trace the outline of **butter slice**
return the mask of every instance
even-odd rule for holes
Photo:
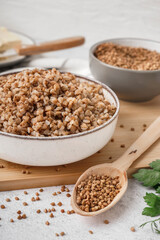
[[[21,41],[19,37],[14,33],[9,31],[5,28],[4,27],[0,27],[0,52],[3,52],[9,49],[16,48],[16,47],[20,47],[21,43]]]

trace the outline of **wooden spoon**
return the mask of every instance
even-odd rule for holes
[[[58,50],[70,48],[82,45],[85,41],[85,38],[81,36],[76,36],[78,37],[73,37],[56,40],[39,44],[37,45],[22,46],[18,48],[16,48],[17,53],[20,55],[33,55],[43,53],[45,52]]]
[[[101,164],[91,167],[82,174],[77,181],[74,187],[71,199],[71,203],[72,207],[75,211],[77,213],[84,216],[94,216],[104,212],[108,210],[116,204],[122,197],[126,191],[127,189],[128,184],[128,180],[126,171],[135,160],[143,153],[159,138],[160,138],[160,117],[158,117],[141,136],[135,141],[119,159],[112,163],[109,163]],[[122,187],[119,192],[110,204],[106,207],[100,210],[93,212],[86,212],[81,210],[76,202],[76,191],[77,187],[81,182],[83,180],[92,174],[101,175],[107,175],[112,177],[119,176],[120,182],[120,183]]]

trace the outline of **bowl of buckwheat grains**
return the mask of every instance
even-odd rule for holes
[[[160,94],[160,42],[150,40],[134,38],[116,38],[102,41],[95,44],[90,48],[89,56],[90,62],[90,68],[91,72],[96,79],[107,85],[113,89],[116,93],[120,99],[128,101],[140,102],[141,101],[147,101]]]
[[[34,69],[14,70],[0,74],[0,143],[1,147],[0,152],[0,158],[13,162],[26,165],[41,166],[51,166],[72,163],[85,158],[95,153],[105,146],[111,138],[115,130],[119,109],[119,101],[116,95],[110,88],[103,84],[85,77],[72,74],[73,73],[60,72],[54,68],[49,70],[41,69]]]

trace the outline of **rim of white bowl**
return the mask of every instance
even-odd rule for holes
[[[39,137],[20,135],[14,134],[0,131],[0,136],[2,135],[8,137],[23,139],[28,140],[56,140],[69,139],[79,137],[90,134],[104,128],[105,127],[110,124],[111,124],[114,119],[118,116],[120,107],[119,99],[118,98],[114,91],[106,85],[96,80],[86,77],[82,75],[79,75],[72,73],[73,74],[78,78],[83,79],[89,82],[95,83],[101,85],[113,98],[116,104],[116,111],[114,115],[107,121],[103,124],[99,126],[94,128],[94,129],[82,132],[79,133],[62,136],[48,137]],[[18,71],[18,68],[17,70],[13,69],[13,71],[8,73],[6,72],[0,74],[0,76],[10,75],[11,74],[20,72],[22,69]],[[28,69],[35,69],[33,68],[24,68],[23,70]],[[59,71],[62,73],[64,73],[64,71]],[[40,69],[42,69],[41,67]]]
[[[158,73],[160,72],[160,68],[159,70],[135,70],[123,68],[115,66],[105,63],[101,61],[94,55],[96,47],[103,43],[107,42],[111,42],[115,40],[131,40],[140,41],[144,41],[152,43],[156,43],[160,45],[160,42],[155,40],[139,38],[133,38],[123,37],[121,38],[113,38],[100,41],[96,43],[90,47],[89,53],[96,61],[104,66],[106,66],[113,69],[118,70],[120,70],[128,72],[137,73]],[[146,47],[144,47],[144,48],[148,50],[153,51]],[[120,43],[116,43],[119,44],[120,46]],[[135,46],[130,46],[133,47]],[[141,46],[142,47],[143,49],[143,46]]]

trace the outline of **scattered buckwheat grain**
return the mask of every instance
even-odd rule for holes
[[[132,227],[129,229],[133,232],[135,232],[135,228],[133,227]]]
[[[28,203],[27,202],[23,202],[24,207],[25,206],[28,206]]]
[[[63,232],[61,232],[60,235],[63,236],[66,234]]]
[[[53,218],[54,216],[52,212],[49,216],[51,217],[49,218]]]
[[[51,206],[55,206],[56,205],[55,202],[50,203]]]
[[[6,198],[6,202],[10,202],[11,200],[8,198]]]
[[[68,198],[71,197],[71,194],[67,193],[66,195]]]
[[[20,215],[18,215],[17,219],[20,220],[22,219],[22,216]]]
[[[62,206],[62,203],[60,202],[56,205],[61,206]]]
[[[24,219],[28,218],[27,217],[26,214],[23,214],[22,217]]]
[[[120,146],[121,148],[125,148],[125,144],[121,144]]]
[[[70,191],[66,186],[65,190],[66,192],[70,192]]]
[[[109,221],[108,220],[104,220],[105,225],[106,224],[109,224]]]
[[[64,192],[65,190],[65,186],[62,186],[61,188],[61,192]]]

